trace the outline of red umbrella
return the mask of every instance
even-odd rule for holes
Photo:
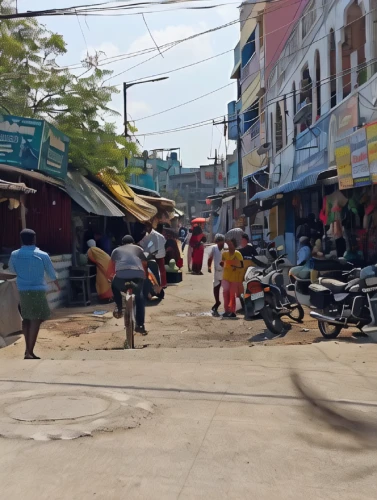
[[[201,217],[197,218],[196,218],[191,221],[191,224],[196,224],[205,223],[206,221],[206,219],[204,218],[199,218]]]

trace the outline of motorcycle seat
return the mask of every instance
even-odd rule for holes
[[[327,278],[323,278],[319,280],[320,284],[335,294],[342,293],[344,293],[348,285],[348,283],[344,283],[340,281],[333,279]]]

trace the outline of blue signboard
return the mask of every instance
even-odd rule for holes
[[[9,115],[0,115],[0,163],[17,167],[27,170],[39,170],[54,177],[65,178],[67,173],[68,160],[69,138],[44,120],[40,120]]]

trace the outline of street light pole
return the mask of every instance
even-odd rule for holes
[[[128,137],[128,133],[127,126],[128,122],[127,115],[127,89],[133,86],[145,83],[148,83],[160,81],[168,79],[170,77],[161,77],[161,78],[146,80],[141,81],[137,82],[128,83],[124,82],[123,85],[123,89],[124,111],[124,135],[127,140]]]

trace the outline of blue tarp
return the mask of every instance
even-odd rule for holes
[[[318,177],[323,171],[319,171],[315,172],[311,172],[304,175],[298,179],[281,185],[271,189],[260,192],[254,195],[249,201],[253,201],[264,200],[270,198],[279,194],[287,193],[304,189],[314,185],[317,183]]]

